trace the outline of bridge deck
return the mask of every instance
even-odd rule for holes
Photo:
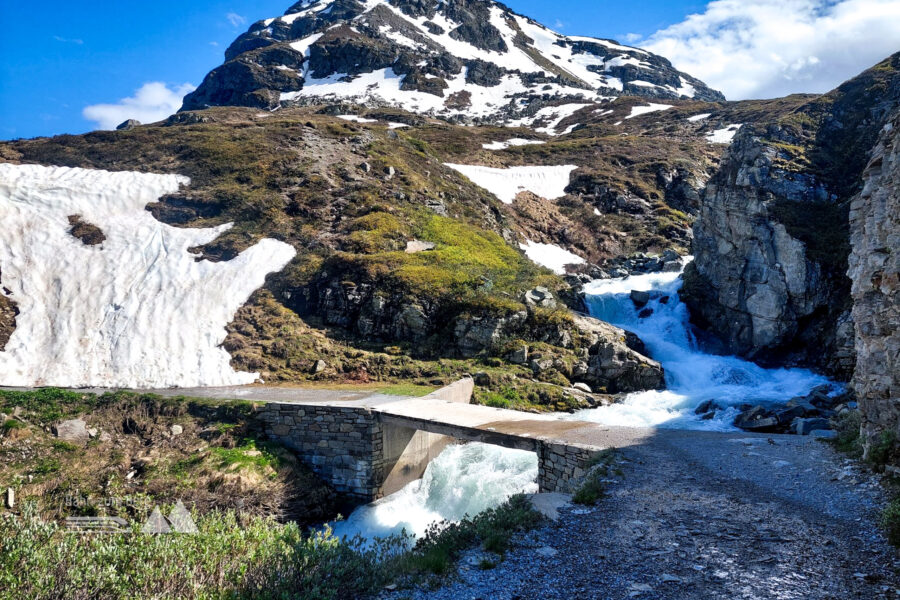
[[[651,430],[628,428],[612,427],[590,422],[561,419],[557,416],[525,413],[519,411],[453,402],[428,398],[414,398],[374,404],[372,410],[381,414],[384,421],[397,425],[450,436],[459,439],[493,444],[511,448],[535,451],[540,442],[598,450],[631,445],[639,443],[651,434]]]

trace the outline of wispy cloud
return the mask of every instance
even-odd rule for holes
[[[246,23],[246,18],[234,12],[228,12],[224,17],[230,22],[233,27],[240,27]]]
[[[64,43],[70,43],[78,45],[83,45],[84,41],[82,39],[74,38],[67,38],[57,35],[52,36],[57,42]]]
[[[183,97],[195,89],[193,85],[186,83],[171,89],[163,82],[149,82],[142,85],[132,97],[124,98],[113,104],[98,104],[85,107],[82,112],[85,119],[96,122],[99,129],[113,129],[121,123],[129,119],[135,119],[143,123],[150,123],[164,119],[177,111],[181,106]]]
[[[640,34],[636,33],[627,33],[622,36],[622,41],[633,44],[641,40],[644,37]]]
[[[642,46],[668,58],[680,69],[700,78],[732,99],[776,97],[798,92],[825,92],[900,49],[900,0],[718,0],[709,3],[703,13],[688,16],[684,21],[655,33]]]
[[[565,23],[560,20],[561,19],[556,19],[554,23],[553,28],[558,31],[563,30],[565,27]]]

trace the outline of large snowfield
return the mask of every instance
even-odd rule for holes
[[[226,336],[226,326],[253,292],[262,286],[267,273],[280,270],[295,256],[295,249],[284,243],[266,238],[228,262],[197,261],[188,248],[209,243],[232,225],[198,229],[172,227],[156,220],[144,207],[190,182],[183,176],[22,165],[0,164],[0,292],[13,300],[19,309],[14,332],[0,356],[0,386],[90,386],[142,388],[247,384],[257,380],[258,374],[237,372],[230,366],[230,355],[220,347]],[[87,246],[70,234],[69,215],[101,228],[107,239],[100,245]]]

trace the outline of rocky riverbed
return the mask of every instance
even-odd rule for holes
[[[520,538],[517,545],[495,569],[481,569],[482,551],[467,556],[452,583],[439,590],[415,590],[412,597],[424,599],[532,599],[644,598],[680,600],[722,598],[800,600],[900,598],[899,559],[877,529],[877,514],[884,500],[880,481],[818,439],[799,436],[662,431],[642,444],[621,450],[623,476],[608,484],[608,494],[594,507],[571,505],[560,509],[558,520]],[[408,591],[385,592],[386,599],[411,595]]]

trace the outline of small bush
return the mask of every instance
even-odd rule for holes
[[[884,510],[881,517],[881,524],[886,534],[889,541],[892,545],[900,547],[900,497],[893,499]]]
[[[891,457],[897,443],[896,434],[891,431],[884,431],[878,439],[870,445],[867,456],[867,460],[877,469],[882,468],[891,461]]]

